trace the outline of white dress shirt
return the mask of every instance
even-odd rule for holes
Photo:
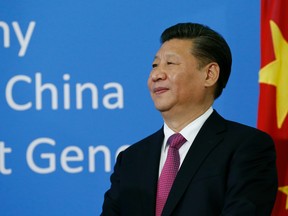
[[[184,159],[188,152],[196,136],[200,130],[204,123],[212,113],[214,108],[210,107],[206,112],[190,123],[184,128],[179,132],[187,141],[183,144],[179,150],[180,160],[180,168]],[[160,175],[162,170],[166,159],[167,158],[168,148],[167,141],[169,137],[175,133],[174,131],[169,128],[165,122],[164,123],[164,140],[162,146],[160,159],[159,170],[159,177]]]

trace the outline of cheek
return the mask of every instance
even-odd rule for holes
[[[152,86],[152,80],[151,75],[150,75],[147,80],[147,85],[149,90],[151,90]]]
[[[177,88],[177,92],[179,97],[184,98],[189,97],[198,93],[198,92],[201,87],[199,80],[197,80],[197,78],[189,76],[185,76],[180,79],[176,80],[175,81]]]

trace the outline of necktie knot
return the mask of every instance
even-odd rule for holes
[[[171,148],[176,148],[178,150],[180,149],[182,145],[186,142],[186,140],[180,133],[176,133],[172,135],[171,135],[168,140],[169,141],[167,141]]]

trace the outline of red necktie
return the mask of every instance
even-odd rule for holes
[[[178,171],[180,163],[180,158],[178,150],[186,141],[186,140],[180,133],[176,133],[169,137],[169,138],[167,142],[169,146],[167,157],[163,168],[158,181],[157,195],[156,202],[156,216],[161,216],[161,214],[167,199],[173,183]]]

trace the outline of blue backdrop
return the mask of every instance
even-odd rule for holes
[[[60,216],[99,215],[104,195],[110,184],[109,180],[117,153],[123,148],[143,138],[161,127],[162,121],[160,114],[155,110],[147,89],[146,83],[154,56],[159,47],[159,36],[165,28],[179,22],[198,22],[206,24],[220,32],[231,46],[233,57],[233,66],[231,78],[221,98],[216,101],[214,106],[224,117],[253,126],[256,124],[258,92],[259,50],[259,34],[260,6],[258,1],[200,0],[135,1],[131,0],[113,1],[70,1],[66,0],[58,1],[2,1],[0,3],[0,192],[0,216]]]

